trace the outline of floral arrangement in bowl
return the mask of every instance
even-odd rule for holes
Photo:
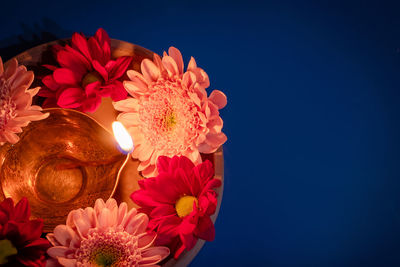
[[[39,238],[46,220],[33,231],[34,237],[26,241],[22,230],[11,238],[1,232],[8,233],[15,218],[24,218],[24,223],[32,225],[43,220],[37,219],[29,221],[28,200],[23,198],[14,209],[25,216],[11,216],[12,199],[8,198],[0,206],[0,252],[0,264],[17,260],[21,266],[171,266],[183,259],[188,252],[198,250],[202,244],[197,240],[212,241],[215,237],[214,221],[220,204],[223,182],[220,175],[223,171],[221,146],[226,142],[220,111],[228,103],[225,94],[218,90],[206,93],[211,83],[207,74],[192,57],[185,69],[182,53],[177,48],[171,47],[161,56],[148,51],[139,57],[135,54],[143,48],[131,45],[128,53],[115,53],[116,45],[123,42],[111,39],[103,29],[99,29],[91,38],[75,32],[68,41],[45,46],[50,50],[53,60],[35,62],[45,69],[44,73],[35,73],[37,77],[35,81],[41,88],[29,89],[34,79],[34,74],[13,60],[4,68],[0,60],[0,78],[2,119],[0,123],[0,144],[18,142],[19,135],[28,123],[48,118],[49,113],[42,113],[42,108],[55,107],[83,112],[97,119],[102,106],[108,98],[110,104],[101,115],[118,114],[114,118],[125,126],[134,144],[128,163],[121,168],[121,179],[113,199],[99,199],[92,205],[70,210],[65,222],[46,235],[47,240]],[[11,197],[1,192],[0,196]],[[82,168],[78,164],[72,168]],[[101,164],[92,162],[83,164]]]

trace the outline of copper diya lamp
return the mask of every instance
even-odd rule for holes
[[[121,172],[129,157],[119,151],[113,135],[94,120],[86,114],[72,110],[55,108],[44,110],[51,114],[47,119],[35,122],[26,127],[20,137],[20,141],[14,145],[6,144],[0,148],[0,180],[3,196],[10,197],[17,201],[23,197],[27,197],[30,203],[32,216],[43,218],[45,222],[44,231],[52,231],[56,225],[65,223],[66,217],[71,210],[93,205],[97,198],[107,199],[113,195],[116,189]]]

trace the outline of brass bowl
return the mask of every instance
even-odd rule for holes
[[[127,157],[126,164],[123,164],[117,177],[118,185],[113,196],[119,202],[123,201],[127,203],[129,208],[138,207],[130,198],[131,193],[139,189],[138,181],[144,178],[136,171],[140,161]],[[43,44],[28,50],[16,56],[19,63],[27,66],[29,70],[34,70],[36,76],[40,75],[42,76],[49,73],[43,73],[44,69],[41,65],[44,62],[52,62],[53,56],[50,48],[55,44],[63,45],[70,39],[65,39]],[[122,56],[132,56],[133,60],[129,68],[140,72],[140,63],[144,58],[153,59],[153,52],[138,45],[115,39],[111,39],[111,47],[112,57],[115,58]],[[203,159],[208,159],[214,164],[215,170],[215,178],[220,179],[223,185],[216,190],[218,194],[218,203],[216,212],[211,218],[214,223],[219,213],[220,206],[222,201],[224,188],[224,156],[222,146],[213,154],[202,155]],[[100,107],[93,113],[87,114],[111,132],[111,123],[115,120],[118,113],[112,106],[112,102],[110,98],[103,98]],[[183,252],[180,258],[176,260],[171,257],[161,266],[165,267],[183,267],[188,265],[198,253],[206,241],[199,239],[195,246],[192,250]],[[37,78],[32,86],[43,86]],[[35,104],[40,104],[35,98]],[[48,231],[53,229],[46,228]],[[65,223],[64,219],[61,223]]]
[[[57,224],[65,224],[66,217],[71,210],[94,205],[95,199],[100,198],[107,199],[113,195],[117,185],[120,171],[126,162],[127,156],[120,153],[117,147],[112,134],[87,115],[77,111],[65,109],[46,109],[51,114],[47,119],[30,123],[20,136],[20,141],[14,145],[7,144],[0,148],[0,180],[3,197],[11,197],[17,202],[23,197],[27,197],[30,204],[33,218],[44,218],[44,232],[52,231]]]

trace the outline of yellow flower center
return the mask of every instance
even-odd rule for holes
[[[177,123],[176,116],[174,112],[169,112],[165,115],[164,122],[164,126],[167,130],[171,130]]]
[[[197,207],[198,205],[198,200],[196,197],[192,196],[183,196],[176,202],[175,207],[177,213],[180,218],[182,218],[190,214],[193,210],[193,204],[195,201]]]
[[[15,255],[19,252],[17,250],[10,241],[6,239],[2,240],[0,240],[0,265],[8,262],[7,258],[10,256]]]
[[[94,71],[85,75],[83,79],[82,80],[82,87],[86,87],[86,85],[87,85],[94,82],[98,81],[102,82],[103,80],[102,76],[98,73],[98,72]]]

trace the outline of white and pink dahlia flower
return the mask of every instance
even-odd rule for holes
[[[46,251],[50,257],[46,266],[110,266],[118,267],[127,266],[155,266],[169,255],[169,249],[165,247],[154,247],[153,244],[157,235],[153,232],[146,232],[149,219],[146,214],[140,213],[134,208],[128,211],[127,204],[123,202],[118,206],[115,199],[110,199],[105,202],[101,199],[97,199],[94,208],[90,207],[71,211],[68,215],[66,225],[59,225],[55,228],[53,233],[47,235],[48,239],[53,246]]]
[[[34,75],[32,71],[28,71],[24,65],[18,66],[18,62],[15,58],[11,60],[9,64],[5,67],[0,57],[0,146],[8,142],[15,145],[19,140],[17,133],[22,133],[22,128],[28,125],[31,121],[35,121],[47,118],[50,114],[48,113],[43,114],[41,106],[32,105],[32,99],[39,91],[40,87],[29,89],[34,79]]]
[[[210,85],[209,78],[205,71],[198,67],[193,57],[191,59],[185,72],[182,55],[178,49],[170,47],[168,53],[164,52],[162,59],[155,53],[153,61],[145,58],[141,64],[141,73],[131,70],[127,72],[130,81],[125,81],[124,86],[131,98],[114,103],[115,109],[122,112],[118,117],[119,121],[126,126],[136,145],[131,157],[139,159],[140,163],[138,170],[146,177],[157,176],[156,163],[159,156],[187,156],[193,163],[198,164],[202,162],[200,153],[213,153],[228,139],[222,131],[223,121],[219,115],[219,111],[228,103],[226,97],[220,90],[214,90],[208,97],[206,90]]]

